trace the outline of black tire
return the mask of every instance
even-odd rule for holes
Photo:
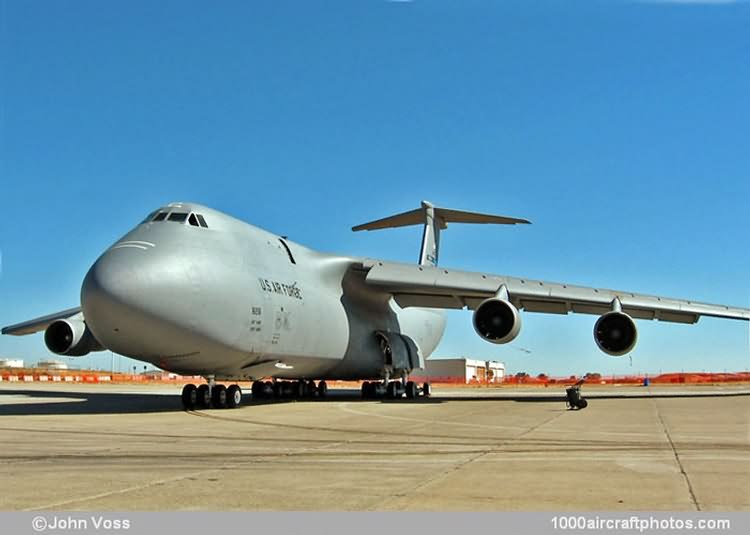
[[[262,399],[264,396],[265,384],[260,381],[256,381],[252,383],[251,390],[252,395],[253,399]]]
[[[218,408],[222,409],[227,407],[227,391],[224,385],[219,384],[213,386],[212,393],[212,405],[214,408]]]
[[[285,381],[280,384],[280,393],[281,397],[287,399],[295,397],[296,391],[296,383]]]
[[[400,383],[396,381],[390,381],[387,386],[387,394],[388,398],[392,399],[396,399],[400,398],[402,393],[400,387]]]
[[[242,392],[240,386],[236,384],[232,384],[226,391],[226,406],[229,408],[234,408],[238,407],[241,403],[242,399]]]
[[[408,381],[406,385],[405,391],[407,399],[415,399],[418,395],[418,388],[416,383],[412,381]]]
[[[197,387],[193,384],[186,384],[183,388],[181,396],[182,403],[184,410],[190,410],[194,409],[197,401]]]
[[[209,408],[211,404],[211,400],[210,391],[208,384],[202,384],[197,387],[196,397],[196,401],[195,405],[197,408],[204,409]]]
[[[328,387],[326,382],[324,381],[320,381],[318,385],[317,393],[320,398],[324,398],[327,396],[328,392]]]
[[[578,407],[579,409],[583,409],[587,407],[588,405],[587,400],[583,398],[581,398],[578,403]]]
[[[430,397],[431,395],[431,387],[430,383],[425,382],[423,385],[422,389],[422,393],[424,397]]]
[[[366,381],[362,383],[361,388],[361,395],[362,399],[368,399],[371,397],[370,386],[370,382]]]
[[[306,387],[306,397],[313,398],[315,397],[317,391],[317,387],[315,383],[315,381],[311,380],[307,382]]]
[[[306,385],[305,381],[301,380],[293,383],[294,393],[294,397],[298,399],[302,399],[302,398],[306,397],[307,392]]]
[[[272,383],[273,395],[274,398],[278,399],[282,397],[283,393],[283,383],[278,381]]]

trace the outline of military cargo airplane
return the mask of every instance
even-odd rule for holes
[[[520,311],[557,314],[579,313],[599,315],[592,332],[596,345],[608,355],[623,356],[632,350],[638,338],[634,318],[691,324],[703,316],[750,320],[749,309],[505,276],[438,268],[440,233],[451,223],[502,224],[529,224],[529,220],[441,208],[423,201],[420,208],[356,226],[354,232],[423,224],[422,244],[417,265],[366,258],[323,254],[199,204],[175,203],[160,207],[98,257],[82,283],[80,306],[1,329],[3,334],[22,335],[43,331],[46,346],[57,355],[78,356],[106,349],[180,374],[204,376],[206,384],[187,384],[181,394],[185,409],[237,407],[243,399],[239,385],[224,386],[216,381],[252,380],[253,398],[326,396],[328,379],[363,380],[362,397],[412,398],[430,395],[430,387],[408,380],[413,370],[421,369],[440,341],[446,325],[445,309],[471,309],[475,332],[488,343],[505,344],[517,338],[521,328]]]

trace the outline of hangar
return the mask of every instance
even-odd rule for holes
[[[413,373],[410,379],[416,381],[456,383],[468,384],[473,382],[484,383],[501,383],[505,375],[505,364],[498,361],[486,361],[462,357],[460,358],[436,358],[426,360],[426,369]]]

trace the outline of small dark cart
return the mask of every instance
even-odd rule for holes
[[[580,389],[582,384],[584,383],[585,379],[581,379],[576,383],[566,389],[566,405],[569,409],[573,410],[582,409],[586,408],[588,404],[586,400],[581,396]]]

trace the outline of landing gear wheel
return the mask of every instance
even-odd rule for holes
[[[241,388],[236,384],[232,384],[226,391],[226,406],[229,408],[234,408],[238,407],[241,403],[242,397],[242,393]]]
[[[298,399],[303,399],[306,395],[306,385],[305,381],[301,380],[293,383],[294,393],[294,397]]]
[[[378,384],[377,382],[371,382],[365,381],[362,386],[362,395],[363,399],[376,399],[378,396],[377,388]]]
[[[588,405],[587,400],[583,398],[581,398],[578,403],[578,407],[579,409],[583,409],[587,407]]]
[[[392,381],[388,383],[387,392],[388,398],[393,399],[397,399],[401,398],[403,393],[401,387],[401,383],[397,381]]]
[[[212,404],[214,408],[226,408],[227,404],[227,391],[225,385],[218,384],[213,387],[212,392]]]
[[[406,393],[406,397],[409,399],[415,399],[418,395],[418,388],[416,383],[412,381],[410,381],[406,383],[405,391]]]
[[[427,383],[424,383],[422,389],[422,393],[424,397],[430,397],[431,395],[431,387],[430,383],[425,382]]]
[[[327,396],[328,390],[327,383],[324,381],[320,381],[318,385],[318,390],[317,388],[318,395],[320,398],[324,398]]]
[[[314,398],[315,397],[317,388],[315,383],[312,379],[306,383],[306,397]]]
[[[251,391],[253,399],[262,399],[264,396],[264,386],[263,382],[259,381],[254,381],[251,387]]]
[[[197,387],[196,397],[196,401],[195,405],[197,408],[204,409],[209,408],[211,404],[211,400],[210,391],[208,384],[202,384]]]
[[[181,396],[182,403],[184,410],[191,410],[195,407],[197,400],[197,387],[193,384],[186,384],[183,388]]]
[[[296,397],[296,383],[286,381],[281,383],[280,392],[282,398],[292,398]]]

